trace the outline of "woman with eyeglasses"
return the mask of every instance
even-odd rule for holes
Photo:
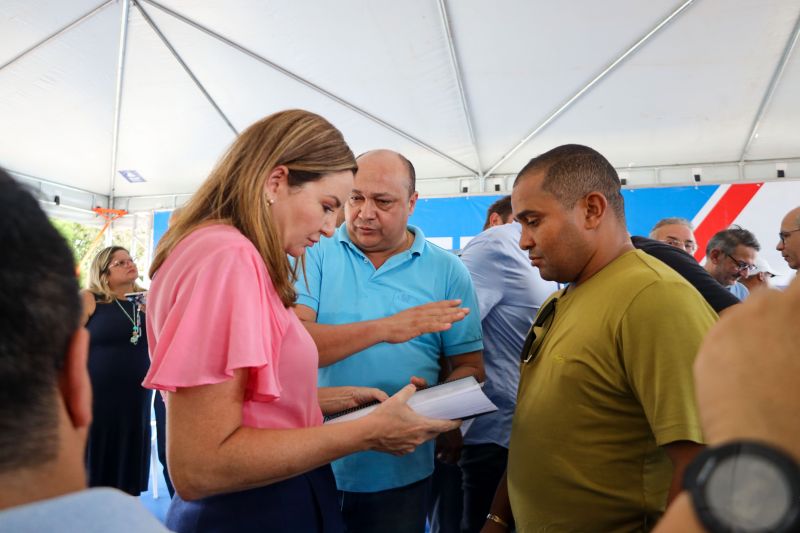
[[[166,527],[178,532],[342,532],[344,527],[330,461],[351,453],[372,450],[402,455],[442,432],[456,428],[458,423],[420,417],[404,403],[415,389],[411,384],[390,398],[377,389],[362,387],[317,388],[318,352],[313,340],[294,313],[296,268],[302,268],[304,252],[322,237],[333,235],[338,214],[351,191],[357,161],[339,131],[324,118],[303,110],[287,110],[264,118],[243,131],[160,240],[151,269],[152,284],[148,299],[148,334],[153,362],[144,385],[167,392],[167,458],[176,493],[167,516]],[[371,401],[384,402],[360,420],[323,425],[323,416]]]
[[[93,391],[93,419],[90,429],[86,453],[86,466],[89,486],[112,486],[136,496],[147,489],[150,454],[150,413],[152,392],[141,385],[149,367],[148,347],[145,328],[145,315],[143,307],[126,299],[125,294],[143,290],[137,283],[139,275],[135,262],[124,247],[112,246],[100,251],[92,262],[89,274],[89,288],[82,292],[84,307],[84,323],[90,334],[88,367]]]

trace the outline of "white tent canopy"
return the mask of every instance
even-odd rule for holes
[[[695,173],[706,183],[774,179],[780,169],[787,178],[800,178],[800,54],[795,50],[800,30],[800,6],[796,0],[607,0],[535,1],[425,0],[257,1],[249,0],[0,0],[0,164],[40,189],[43,200],[58,197],[60,206],[84,208],[108,204],[133,210],[176,205],[196,188],[237,133],[265,114],[296,106],[322,114],[340,128],[356,153],[383,146],[403,152],[417,166],[420,193],[430,195],[507,190],[509,178],[537,153],[567,142],[585,143],[603,152],[622,172],[629,186],[692,183]],[[119,171],[134,171],[146,181],[131,184]]]

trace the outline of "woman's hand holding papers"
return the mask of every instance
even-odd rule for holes
[[[425,417],[414,412],[406,403],[416,390],[415,384],[409,384],[393,396],[385,401],[368,416],[353,422],[353,424],[361,424],[369,427],[369,449],[398,455],[404,455],[411,452],[418,446],[442,433],[458,428],[462,422],[458,421],[438,420]]]

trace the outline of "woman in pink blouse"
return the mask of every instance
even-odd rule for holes
[[[351,190],[356,161],[340,132],[323,118],[300,109],[277,113],[256,123],[240,135],[161,240],[150,273],[153,280],[148,299],[147,330],[152,364],[143,384],[166,392],[168,418],[168,463],[177,493],[168,513],[167,526],[176,531],[342,531],[334,480],[328,462],[351,453],[368,449],[403,455],[439,433],[455,428],[459,423],[422,418],[404,404],[415,388],[411,384],[390,399],[380,390],[360,387],[317,388],[318,349],[293,312],[295,274],[286,255],[302,259],[303,253],[324,235],[332,235],[337,216]],[[322,425],[323,415],[374,400],[384,401],[372,414],[353,422]]]

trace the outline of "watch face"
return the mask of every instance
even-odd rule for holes
[[[707,467],[711,468],[704,489],[706,504],[718,520],[733,531],[755,532],[775,530],[792,510],[792,488],[778,465],[758,455],[745,453],[730,455],[721,459],[714,466],[707,462]]]

